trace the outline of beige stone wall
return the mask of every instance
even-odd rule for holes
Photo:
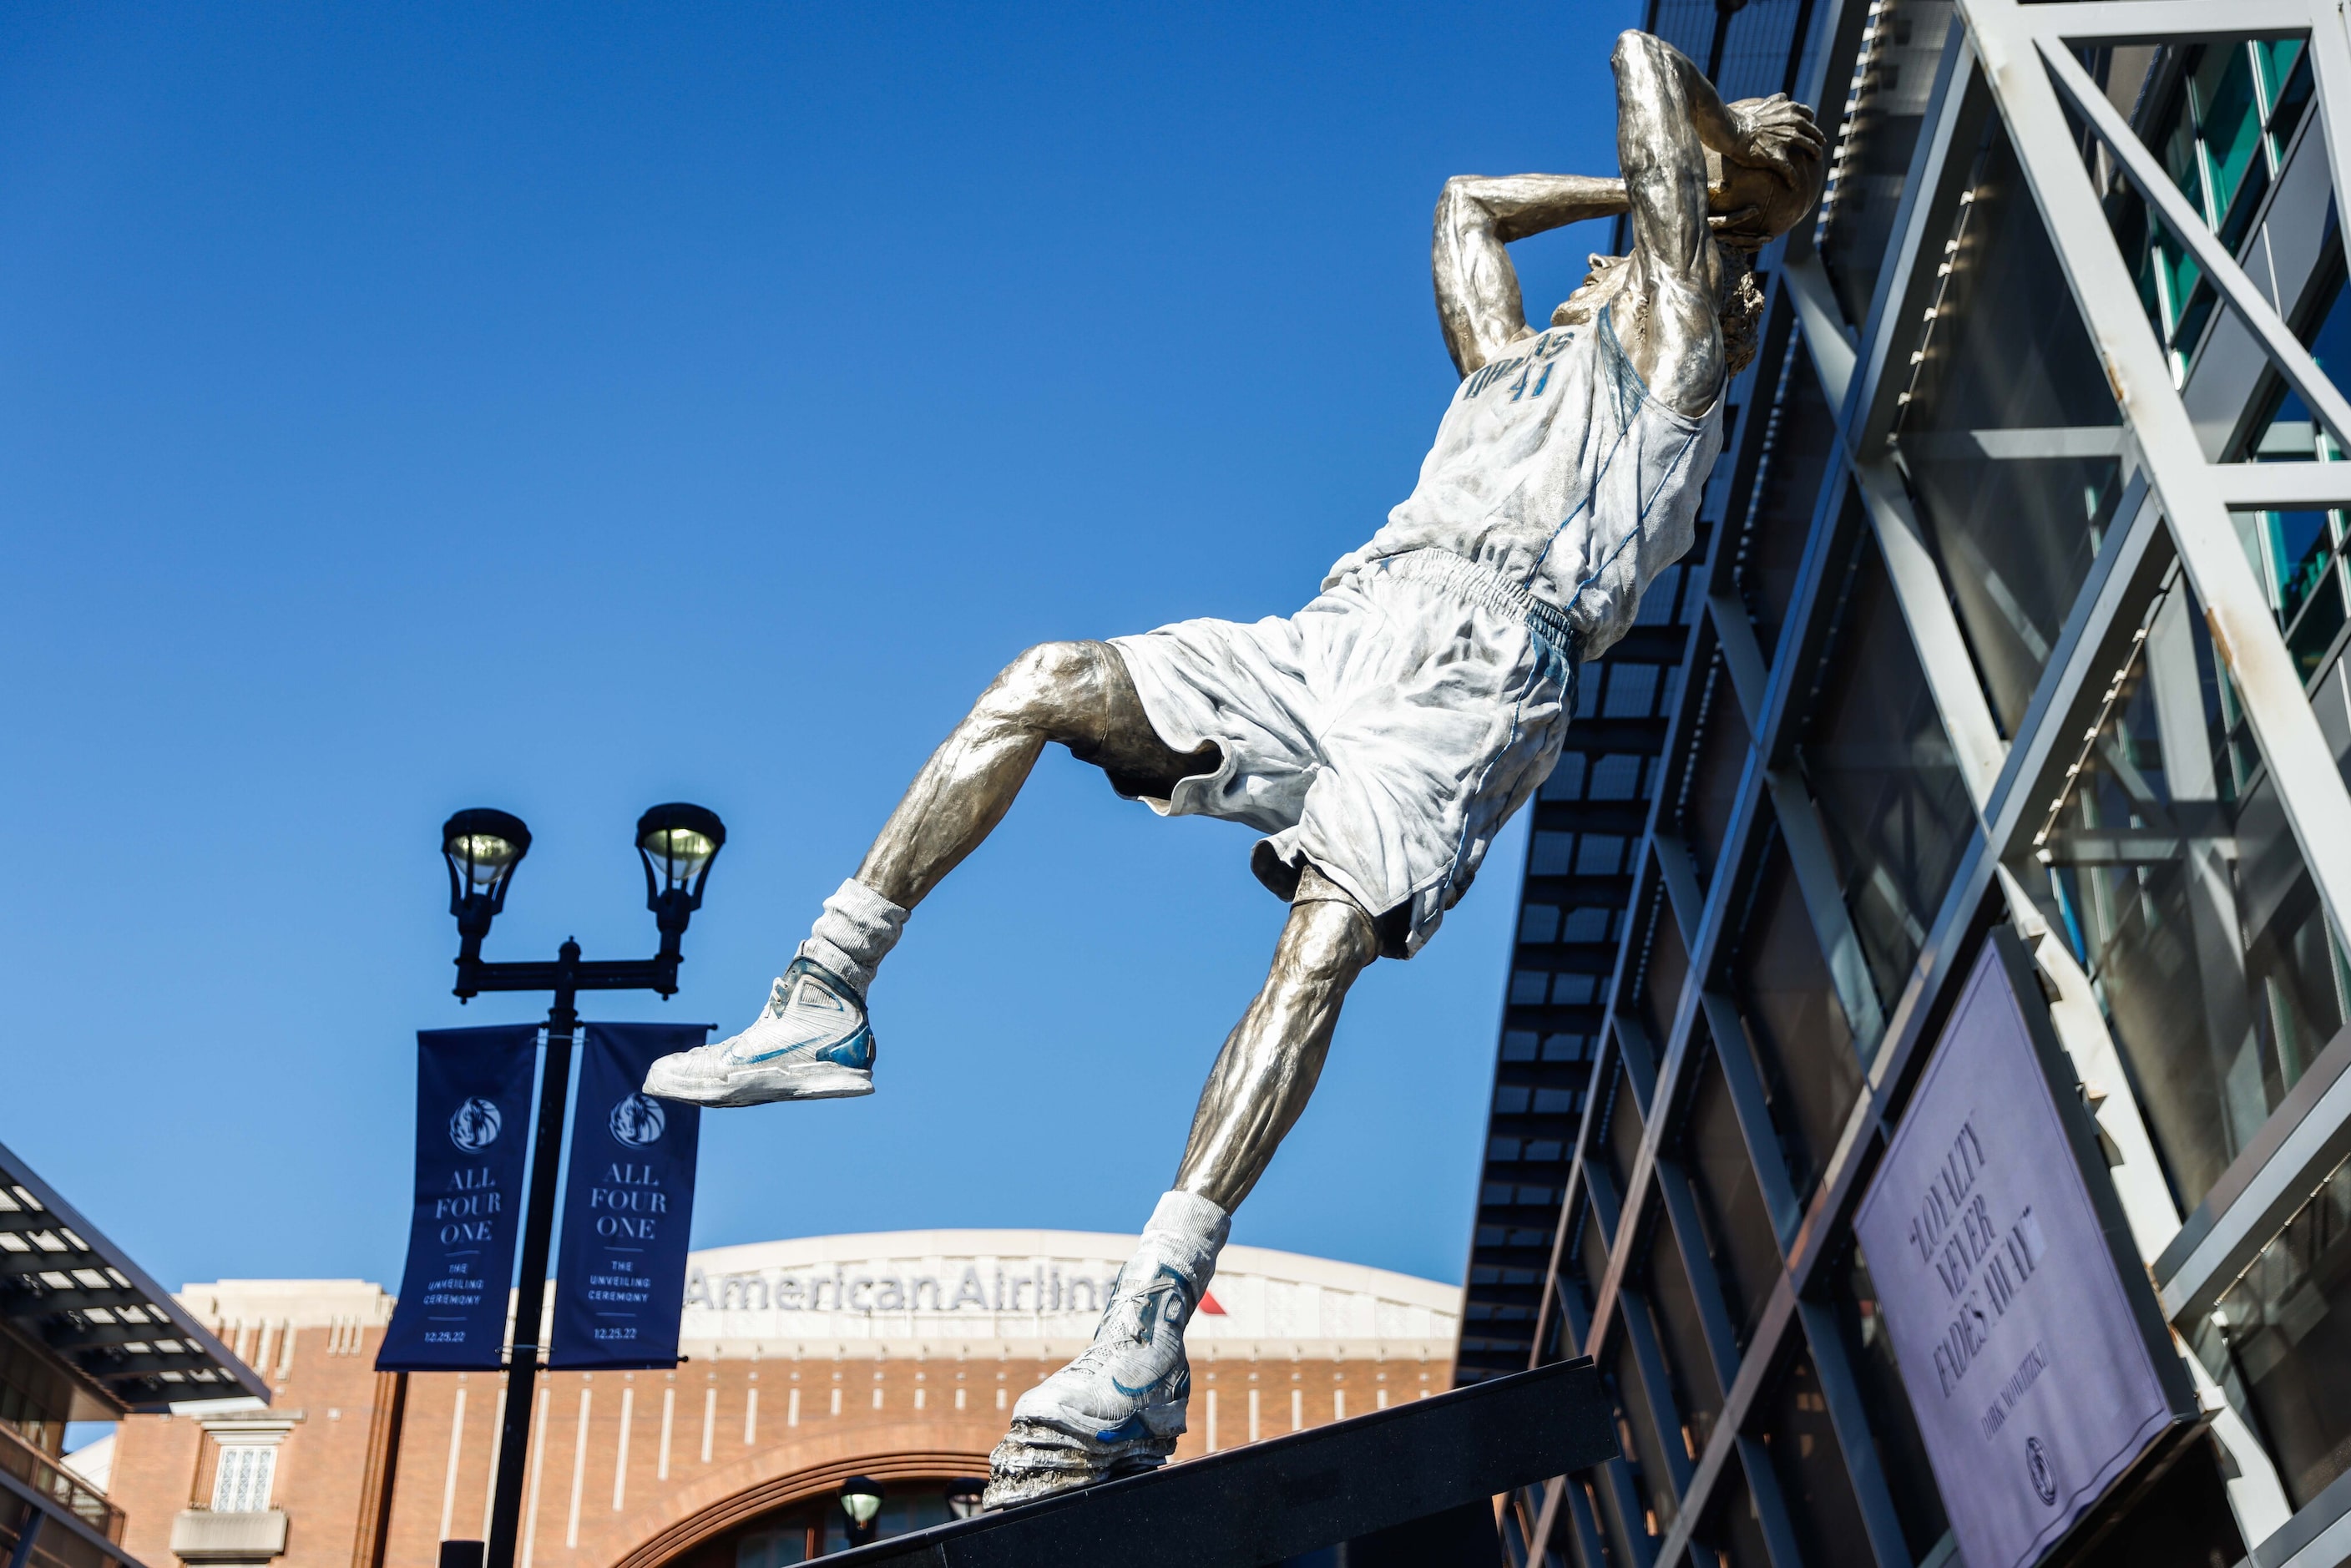
[[[810,1477],[802,1492],[828,1488],[857,1468],[905,1476],[980,1473],[1018,1394],[1073,1354],[1077,1343],[998,1340],[976,1343],[806,1342],[702,1352],[673,1372],[555,1373],[541,1378],[522,1561],[537,1568],[608,1568],[664,1536],[634,1563],[708,1562],[691,1543],[703,1528],[742,1522],[727,1501],[757,1491],[764,1507],[789,1500],[791,1477]],[[276,1416],[293,1419],[282,1443],[272,1501],[291,1518],[285,1568],[371,1568],[359,1541],[371,1429],[388,1417],[392,1380],[371,1371],[381,1326],[293,1328],[290,1355],[270,1346]],[[1263,1438],[1332,1419],[1447,1387],[1449,1344],[1243,1344],[1224,1341],[1195,1347],[1193,1422],[1178,1458],[1206,1450],[1213,1390],[1218,1448],[1247,1442],[1252,1394]],[[408,1377],[384,1563],[402,1568],[434,1563],[438,1541],[481,1534],[494,1464],[503,1374],[434,1374]],[[128,1547],[152,1568],[168,1568],[171,1517],[193,1500],[209,1502],[212,1441],[194,1416],[132,1417],[119,1437],[113,1495],[129,1511]]]

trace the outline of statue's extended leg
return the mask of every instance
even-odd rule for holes
[[[910,910],[982,841],[1007,812],[1046,743],[1058,742],[1101,766],[1128,792],[1165,796],[1178,779],[1217,767],[1217,748],[1177,754],[1154,730],[1123,659],[1101,643],[1059,643],[1031,647],[1005,669],[924,766],[852,879],[835,892],[752,1025],[740,1034],[655,1061],[644,1084],[647,1092],[716,1107],[871,1093],[874,1048],[864,1003],[877,967],[897,941]]]
[[[1303,873],[1266,982],[1223,1047],[1201,1093],[1175,1189],[1196,1194],[1230,1213],[1252,1189],[1314,1090],[1346,992],[1356,977],[1379,953],[1373,923],[1360,906],[1311,868]]]
[[[1001,1507],[1164,1464],[1185,1428],[1190,1378],[1182,1336],[1207,1286],[1229,1228],[1230,1212],[1252,1188],[1313,1092],[1346,991],[1379,950],[1374,925],[1363,909],[1310,868],[1302,879],[1264,986],[1228,1037],[1202,1093],[1175,1188],[1161,1198],[1133,1257],[1123,1268],[1091,1346],[1071,1364],[1019,1397],[1008,1434],[993,1453],[987,1506]]]

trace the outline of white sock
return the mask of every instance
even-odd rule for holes
[[[897,944],[909,913],[852,878],[824,901],[823,912],[813,925],[810,936],[799,946],[799,954],[831,971],[857,989],[861,997],[870,989],[879,963]]]
[[[1173,1265],[1189,1280],[1196,1295],[1205,1292],[1215,1270],[1216,1260],[1229,1234],[1230,1216],[1213,1203],[1190,1192],[1170,1191],[1161,1197],[1143,1234],[1136,1259]]]

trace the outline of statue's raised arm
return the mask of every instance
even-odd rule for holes
[[[1447,181],[1436,209],[1431,261],[1440,324],[1458,372],[1466,377],[1498,358],[1510,344],[1530,335],[1518,279],[1506,248],[1507,243],[1585,219],[1618,215],[1627,209],[1625,183],[1622,179],[1576,175],[1525,174],[1499,177],[1459,175]]]
[[[1634,242],[1629,268],[1595,256],[1591,277],[1553,321],[1582,321],[1620,291],[1642,307],[1621,313],[1615,327],[1632,361],[1663,402],[1686,413],[1702,412],[1719,386],[1724,363],[1718,300],[1739,294],[1744,255],[1783,230],[1815,197],[1822,137],[1809,110],[1782,96],[1728,105],[1685,56],[1652,35],[1627,31],[1611,57],[1617,89],[1620,178],[1575,175],[1458,176],[1447,183],[1435,216],[1431,267],[1441,329],[1458,373],[1467,377],[1531,334],[1508,243],[1579,221],[1630,213]],[[1729,267],[1709,236],[1740,255]]]
[[[1786,209],[1810,209],[1823,141],[1809,110],[1782,95],[1728,106],[1687,57],[1653,35],[1628,31],[1621,36],[1612,57],[1618,95],[1618,153],[1629,205],[1633,246],[1621,289],[1639,308],[1616,313],[1615,327],[1628,358],[1655,397],[1686,414],[1704,412],[1720,390],[1725,366],[1720,315],[1748,255],[1788,226]]]

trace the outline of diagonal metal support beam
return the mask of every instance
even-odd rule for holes
[[[1856,368],[1856,354],[1824,269],[1817,256],[1785,260],[1781,273],[1802,328],[1806,349],[1819,375],[1829,408],[1843,408]]]
[[[2346,32],[2341,9],[2322,0],[2310,0],[2313,16],[2308,40],[2315,92],[2315,105],[2325,138],[2333,190],[2339,193],[2351,180],[2351,115],[2346,115],[2346,103],[2351,103],[2351,34]]]
[[[2351,407],[2220,239],[2211,230],[2069,50],[2058,40],[2043,36],[2036,43],[2058,90],[2090,124],[2131,180],[2241,317],[2297,392],[2345,447],[2351,448]]]
[[[1899,476],[1888,465],[1855,465],[1854,474],[1890,581],[1917,653],[1921,670],[1959,763],[1972,808],[1982,815],[2007,759],[2008,746],[1999,732],[1933,552]]]

